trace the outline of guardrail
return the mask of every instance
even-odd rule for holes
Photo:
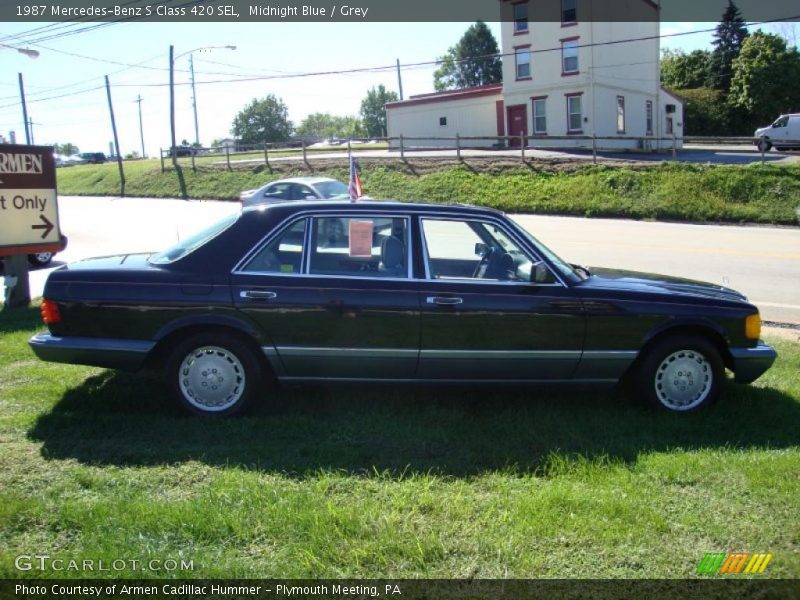
[[[488,150],[519,150],[521,161],[535,160],[527,151],[534,150],[591,149],[594,164],[598,162],[598,152],[608,150],[671,150],[672,160],[678,160],[679,147],[684,144],[755,145],[761,152],[761,159],[764,163],[768,143],[775,142],[766,138],[743,137],[687,136],[611,136],[577,135],[556,136],[546,135],[494,136],[399,136],[394,137],[362,138],[350,138],[331,145],[310,144],[302,139],[296,143],[280,143],[240,144],[211,147],[179,147],[175,149],[175,159],[190,158],[192,168],[196,170],[196,158],[212,156],[224,157],[228,170],[232,169],[231,158],[237,159],[243,155],[257,153],[262,155],[265,166],[270,167],[270,156],[283,155],[296,152],[300,154],[306,166],[311,167],[310,160],[314,154],[342,152],[349,156],[354,152],[369,150],[371,145],[377,143],[388,144],[390,150],[398,153],[401,160],[406,160],[406,152],[452,150],[457,160],[462,160],[462,151],[475,149]],[[172,159],[172,151],[163,148],[160,153],[162,172],[166,170],[165,159]],[[800,146],[800,140],[779,140],[780,146]],[[636,141],[636,147],[614,147],[614,143]],[[567,141],[571,144],[558,143]]]

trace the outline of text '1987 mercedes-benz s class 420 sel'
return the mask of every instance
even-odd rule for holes
[[[50,332],[30,339],[34,352],[43,360],[134,370],[147,366],[161,368],[177,401],[192,413],[230,416],[271,395],[267,384],[336,381],[613,384],[624,380],[639,398],[670,411],[689,411],[708,404],[718,396],[727,366],[739,383],[751,383],[772,365],[777,353],[761,341],[759,310],[736,291],[714,285],[646,274],[580,267],[567,263],[499,211],[466,206],[378,202],[309,201],[248,208],[160,253],[104,257],[81,261],[55,270],[47,280],[41,312]]]

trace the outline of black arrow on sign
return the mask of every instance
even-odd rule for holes
[[[42,233],[41,238],[42,239],[46,238],[49,233],[51,232],[54,227],[53,223],[48,220],[44,215],[40,215],[40,219],[43,224],[33,225],[32,224],[31,229],[37,230],[38,229],[42,229],[46,230]]]

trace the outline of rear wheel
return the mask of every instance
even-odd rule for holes
[[[675,412],[687,412],[709,405],[717,398],[724,375],[724,366],[718,351],[710,342],[700,336],[678,335],[659,340],[648,352],[639,369],[636,388],[638,395],[653,406]]]
[[[201,333],[190,336],[176,345],[167,360],[165,372],[171,391],[181,407],[192,413],[213,416],[229,416],[241,413],[249,407],[262,388],[262,381],[258,361],[253,351],[246,343],[231,335],[224,333]]]

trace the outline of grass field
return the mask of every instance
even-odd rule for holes
[[[514,160],[472,159],[462,163],[452,160],[411,161],[364,159],[359,161],[365,194],[373,197],[446,203],[458,202],[492,207],[511,212],[666,220],[769,223],[797,225],[800,202],[800,166],[713,166],[667,163],[655,166],[589,166],[573,164],[547,164],[540,161],[523,166]],[[189,168],[183,169],[189,197],[238,200],[240,191],[257,187],[277,178],[311,174],[329,176],[347,181],[349,175],[347,159],[319,159],[312,162],[313,172],[300,161],[273,162],[271,170],[259,163],[239,164],[229,171],[224,164],[210,164],[210,157],[204,157],[196,172]],[[117,165],[109,163],[58,169],[58,187],[61,194],[118,195],[120,190]],[[131,196],[180,197],[180,189],[176,173],[170,169],[162,173],[157,160],[126,163],[126,193]]]
[[[290,406],[278,417],[260,412],[242,419],[215,421],[184,417],[169,406],[158,377],[38,362],[26,346],[27,337],[41,329],[36,308],[0,312],[0,577],[85,576],[92,573],[16,571],[13,558],[19,554],[45,553],[62,559],[193,560],[194,571],[173,573],[180,577],[599,577],[692,577],[705,552],[770,552],[775,556],[763,577],[798,577],[800,562],[800,344],[773,339],[781,356],[773,368],[753,386],[726,386],[724,400],[704,412],[685,416],[655,413],[624,400],[613,393],[483,389],[407,390],[384,387],[280,391]],[[125,576],[164,576],[164,572],[121,572]]]

